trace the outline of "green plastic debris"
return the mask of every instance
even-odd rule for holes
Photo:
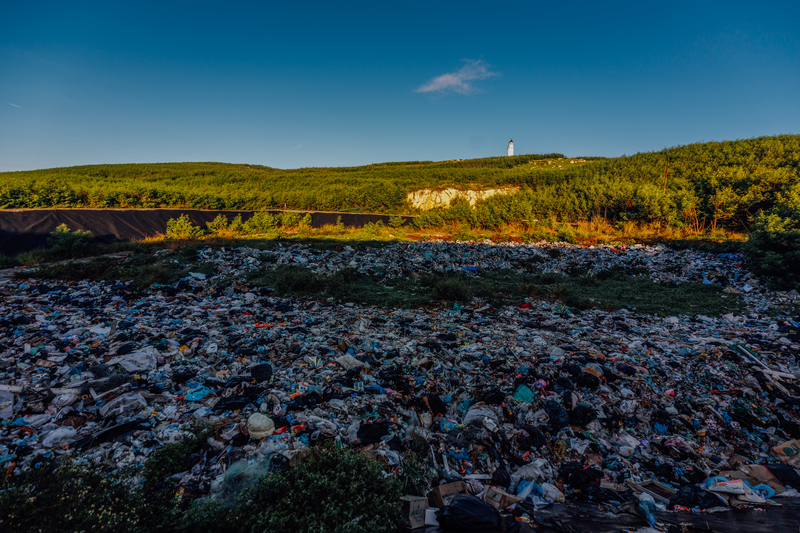
[[[513,396],[514,399],[521,402],[533,403],[535,399],[533,392],[524,384],[520,384],[517,388]]]

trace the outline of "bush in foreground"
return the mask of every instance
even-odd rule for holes
[[[291,467],[261,478],[255,486],[245,491],[233,509],[209,504],[194,511],[195,515],[203,517],[210,531],[283,532],[309,533],[322,531],[334,533],[376,533],[397,531],[400,521],[400,482],[393,476],[384,474],[384,465],[368,457],[349,450],[314,450],[311,456]],[[214,524],[222,526],[215,531]]]
[[[800,288],[800,216],[800,184],[797,184],[779,197],[779,202],[771,209],[756,215],[749,240],[745,247],[754,272],[760,275],[770,276],[769,285],[776,289],[785,289]]]
[[[147,461],[144,471],[108,473],[95,468],[80,466],[67,460],[48,460],[16,477],[6,472],[0,497],[0,531],[41,532],[187,533],[197,531],[208,533],[239,532],[305,532],[377,533],[395,531],[399,528],[401,485],[396,476],[384,474],[384,465],[368,457],[349,450],[315,449],[308,458],[262,477],[233,501],[226,503],[210,500],[182,500],[175,495],[175,483],[169,480],[169,474],[185,469],[185,456],[196,448],[202,437],[198,434],[187,438]]]
[[[92,244],[93,238],[91,232],[82,230],[72,230],[65,224],[61,224],[51,233],[47,239],[48,246],[55,252],[81,252],[85,250]]]

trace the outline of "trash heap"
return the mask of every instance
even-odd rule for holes
[[[321,251],[297,244],[268,251],[249,249],[202,249],[199,257],[218,266],[216,275],[193,273],[175,284],[139,291],[122,282],[0,279],[0,467],[18,472],[54,455],[69,455],[78,461],[111,469],[142,465],[153,451],[180,438],[197,423],[209,424],[214,433],[175,479],[184,495],[230,498],[251,481],[321,443],[365,449],[397,474],[419,462],[431,505],[444,509],[459,494],[477,495],[497,509],[516,505],[524,512],[565,499],[625,506],[653,524],[653,510],[668,508],[711,509],[772,504],[800,490],[800,331],[797,318],[773,313],[776,306],[791,303],[798,294],[772,292],[746,271],[740,257],[646,246],[586,248],[561,244],[475,244],[424,242],[361,251],[349,246]],[[372,307],[326,300],[276,298],[269,290],[248,285],[244,277],[270,253],[272,265],[301,264],[323,274],[346,268],[382,273],[386,279],[438,271],[517,267],[530,260],[547,273],[578,267],[593,271],[625,266],[656,279],[718,283],[748,303],[742,315],[666,317],[640,315],[628,310],[574,312],[562,304],[528,298],[524,304],[497,308],[480,301],[408,310]]]

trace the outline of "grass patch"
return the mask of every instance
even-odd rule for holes
[[[255,285],[274,289],[278,296],[314,296],[324,298],[332,298],[340,301],[355,302],[371,305],[409,308],[431,304],[434,300],[430,294],[425,294],[420,284],[406,279],[387,280],[384,285],[381,276],[361,273],[353,269],[344,269],[330,276],[320,275],[305,267],[290,265],[273,268],[263,267],[251,273],[248,278],[249,282]]]
[[[190,272],[209,274],[216,270],[216,264],[200,260],[197,254],[200,248],[199,244],[179,248],[176,252],[164,254],[159,257],[154,257],[153,253],[140,251],[123,260],[106,257],[99,257],[89,260],[47,264],[33,270],[17,272],[13,276],[18,279],[36,278],[75,281],[86,279],[97,280],[97,279],[127,281],[137,288],[146,289],[154,284],[170,285],[175,283]]]
[[[277,295],[327,298],[370,305],[408,308],[429,305],[444,301],[468,302],[476,297],[484,298],[494,305],[511,303],[530,297],[560,300],[570,307],[580,310],[592,308],[613,309],[628,307],[647,314],[704,314],[713,315],[741,309],[741,300],[733,295],[723,295],[719,286],[696,283],[658,283],[645,276],[647,270],[640,267],[607,270],[592,274],[582,268],[570,267],[567,275],[539,272],[540,259],[534,258],[516,264],[525,271],[521,274],[511,270],[486,270],[468,274],[464,272],[434,273],[389,279],[377,270],[367,272],[345,269],[332,275],[319,274],[305,267],[294,265],[274,266],[278,256],[271,254],[261,254],[262,267],[250,273],[248,279],[253,284],[275,290]],[[45,265],[35,270],[15,273],[17,278],[42,278],[68,280],[97,279],[128,281],[136,288],[144,289],[155,284],[171,285],[191,272],[213,274],[217,264],[202,260],[198,254],[201,248],[235,247],[244,246],[265,250],[275,249],[285,239],[229,239],[216,236],[194,241],[154,241],[128,244],[135,251],[125,260],[100,257],[87,261]],[[334,249],[351,246],[358,250],[385,247],[387,242],[376,238],[359,241],[315,236],[296,238],[291,241],[305,244],[317,250]],[[562,252],[554,247],[543,252],[558,260]],[[40,259],[50,253],[36,251]],[[123,248],[121,243],[104,249]],[[162,250],[154,257],[155,249]],[[738,249],[735,243],[729,249]]]
[[[513,270],[485,270],[472,274],[461,272],[435,273],[390,279],[377,271],[360,272],[349,267],[330,275],[319,274],[306,267],[297,265],[282,265],[275,268],[276,255],[264,254],[261,266],[246,277],[254,285],[273,289],[276,295],[294,297],[313,297],[378,306],[410,308],[455,301],[466,303],[476,297],[483,298],[494,306],[518,302],[530,297],[563,301],[567,306],[580,310],[592,308],[610,309],[629,308],[645,314],[673,315],[699,314],[716,315],[741,309],[744,305],[739,297],[722,293],[722,286],[697,283],[659,283],[646,276],[644,268],[611,269],[589,274],[584,269],[572,268],[569,276],[556,273],[532,273],[534,265],[530,265],[531,271],[520,274]],[[190,272],[213,273],[217,265],[198,259],[198,245],[185,247],[156,259],[149,253],[137,253],[123,261],[102,257],[88,261],[46,265],[35,270],[14,274],[19,279],[38,278],[74,281],[85,279],[99,279],[129,281],[136,288],[145,289],[155,284],[172,285]]]
[[[486,270],[473,274],[458,272],[388,280],[377,274],[360,273],[353,269],[345,269],[330,276],[318,274],[305,267],[292,265],[275,268],[263,267],[250,275],[249,280],[253,284],[274,289],[277,295],[316,297],[390,307],[416,307],[448,301],[468,302],[476,297],[484,298],[494,305],[513,304],[534,297],[564,302],[567,306],[580,310],[595,308],[609,310],[627,308],[646,314],[671,315],[690,315],[697,314],[716,315],[741,309],[743,305],[742,300],[734,295],[723,294],[721,286],[698,283],[661,283],[641,275],[640,269],[602,271],[595,275],[586,274],[567,276],[556,273],[520,274],[512,270]]]
[[[643,314],[670,315],[692,315],[696,314],[717,315],[741,309],[743,305],[742,300],[734,295],[723,294],[722,287],[715,285],[705,285],[701,283],[661,283],[644,276],[631,276],[622,272],[612,276],[598,277],[567,278],[560,286],[567,290],[561,296],[565,303],[579,309],[589,307],[587,302],[598,302],[590,307],[615,308],[629,308]]]
[[[113,259],[101,257],[87,261],[71,261],[64,263],[57,263],[44,265],[34,270],[17,272],[13,275],[17,279],[39,278],[50,279],[57,279],[67,281],[77,281],[87,279],[103,279],[110,271],[116,267],[116,263]]]

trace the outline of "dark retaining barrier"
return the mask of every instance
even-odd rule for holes
[[[203,228],[219,214],[227,216],[229,222],[237,215],[241,215],[244,222],[257,211],[212,211],[185,209],[132,209],[128,210],[112,209],[37,209],[33,210],[0,210],[0,253],[11,254],[46,246],[47,237],[58,225],[65,224],[71,229],[89,230],[97,240],[107,243],[142,239],[166,232],[167,221],[186,214],[194,224]],[[387,225],[390,215],[328,212],[311,212],[313,228],[335,223],[340,215],[345,226],[359,227],[380,221]],[[404,217],[408,224],[414,217]],[[277,215],[283,211],[268,211]]]

